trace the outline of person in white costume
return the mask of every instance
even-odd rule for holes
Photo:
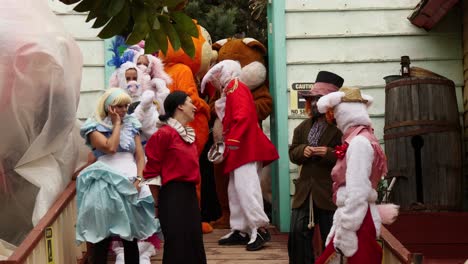
[[[132,98],[132,104],[129,110],[129,113],[134,115],[142,124],[142,140],[145,141],[151,137],[157,130],[156,124],[160,114],[164,114],[163,104],[165,99],[170,92],[166,85],[172,81],[163,70],[161,64],[158,71],[161,76],[165,76],[168,78],[164,79],[155,77],[151,79],[148,73],[146,73],[140,69],[145,67],[139,67],[134,63],[129,61],[122,64],[113,74],[110,79],[110,86],[119,87],[126,90]],[[152,67],[157,68],[159,67],[151,65]],[[156,57],[155,59],[160,62]]]
[[[269,221],[263,209],[263,202],[259,178],[263,167],[279,158],[276,148],[265,135],[258,124],[258,119],[252,95],[248,87],[238,79],[241,73],[241,68],[239,62],[231,60],[223,60],[211,68],[203,79],[201,87],[202,93],[208,84],[221,91],[221,98],[215,102],[216,112],[223,126],[223,142],[226,146],[224,156],[224,174],[229,175],[228,197],[231,214],[230,219],[231,232],[223,237],[217,242],[221,245],[227,245],[246,244],[246,250],[251,251],[260,250],[270,239],[270,234],[266,228]],[[214,161],[209,153],[209,159]]]
[[[337,157],[337,161],[331,173],[333,181],[333,200],[337,207],[333,220],[333,225],[327,238],[325,251],[315,263],[343,263],[344,257],[349,264],[365,263],[374,264],[380,264],[382,260],[382,249],[376,240],[380,235],[381,224],[394,222],[398,214],[398,206],[391,204],[376,206],[377,194],[376,189],[379,181],[387,172],[387,164],[385,156],[379,142],[374,135],[371,121],[367,109],[371,105],[373,98],[360,92],[358,88],[343,87],[339,91],[330,93],[321,97],[317,103],[318,110],[322,113],[326,113],[327,118],[330,122],[335,118],[337,126],[343,133],[342,145],[335,148],[335,153]]]

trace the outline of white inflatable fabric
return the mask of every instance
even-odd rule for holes
[[[21,242],[18,234],[28,233],[32,223],[36,224],[67,185],[76,166],[78,151],[72,132],[75,123],[80,91],[82,60],[81,52],[75,41],[65,30],[61,22],[51,11],[46,0],[2,0],[0,11],[0,137],[0,204],[1,210],[0,235],[14,244]],[[21,221],[27,217],[30,221]]]

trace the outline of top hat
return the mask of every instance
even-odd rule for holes
[[[320,71],[317,75],[315,83],[312,88],[308,91],[299,91],[299,95],[306,98],[316,96],[322,96],[332,92],[335,92],[343,85],[344,79],[338,75],[334,73],[326,71]]]
[[[319,82],[332,84],[334,85],[338,88],[342,87],[343,83],[344,83],[344,79],[338,75],[334,73],[326,71],[320,71],[317,75],[315,83],[319,83]]]

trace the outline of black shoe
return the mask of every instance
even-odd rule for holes
[[[255,241],[251,243],[247,244],[246,249],[248,251],[255,251],[259,250],[264,247],[264,246],[266,242],[262,236],[258,233]]]
[[[249,236],[246,234],[242,234],[240,231],[236,230],[232,232],[219,240],[218,243],[220,245],[246,245],[249,241]]]
[[[269,242],[271,240],[271,236],[270,233],[267,228],[266,229],[265,227],[263,232],[261,229],[256,230],[258,231],[258,235],[262,237],[265,242]]]

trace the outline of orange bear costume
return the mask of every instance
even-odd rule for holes
[[[211,45],[211,38],[207,31],[198,24],[199,38],[192,38],[194,42],[196,52],[194,58],[189,57],[182,49],[175,51],[169,42],[168,49],[165,56],[161,51],[159,55],[165,65],[164,70],[173,80],[172,84],[168,86],[171,92],[176,91],[182,91],[188,94],[191,98],[193,103],[197,109],[194,121],[188,124],[195,130],[196,136],[195,142],[199,155],[201,154],[205,145],[208,140],[209,132],[208,122],[210,118],[210,108],[206,102],[199,96],[197,83],[195,77],[199,81],[206,74],[212,61],[216,61],[217,52],[212,50]],[[207,223],[203,223],[202,226],[203,233],[208,233],[212,231],[212,227]],[[197,191],[198,198],[200,201],[200,184],[197,184]]]

